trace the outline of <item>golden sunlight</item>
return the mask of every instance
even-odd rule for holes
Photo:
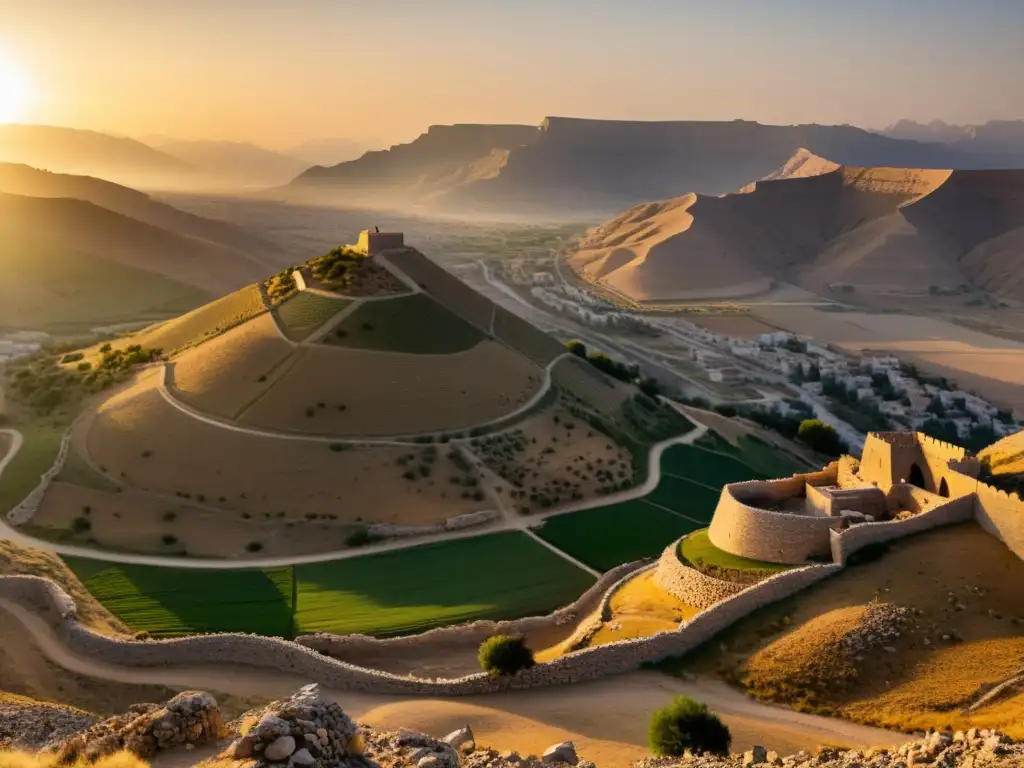
[[[32,89],[29,79],[16,63],[6,57],[0,51],[0,123],[18,122],[25,119],[32,95]]]

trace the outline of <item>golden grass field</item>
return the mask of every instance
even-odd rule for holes
[[[267,382],[273,374],[295,351],[295,347],[281,338],[274,327],[274,319],[268,314],[264,314],[230,331],[183,355],[174,363],[173,378],[175,395],[199,410],[231,419],[269,386]]]
[[[346,436],[383,436],[465,429],[501,417],[526,403],[542,386],[543,372],[526,359],[493,342],[487,340],[466,351],[448,355],[399,354],[318,345],[303,349],[296,359],[239,418],[244,425],[293,432]]]
[[[191,500],[236,513],[249,513],[254,520],[308,521],[308,515],[335,515],[327,520],[338,525],[366,521],[422,525],[487,506],[472,499],[464,499],[449,478],[464,475],[441,446],[427,478],[418,475],[428,447],[361,446],[335,450],[325,442],[290,441],[235,432],[198,421],[165,402],[151,379],[113,396],[100,405],[92,422],[81,424],[73,444],[85,443],[93,464],[119,480],[139,489],[160,493],[174,499],[177,493],[188,493],[185,504]],[[412,481],[402,476],[411,470],[419,476]]]
[[[852,567],[806,591],[745,618],[703,649],[691,665],[739,681],[754,697],[786,701],[799,708],[839,715],[864,723],[912,729],[994,727],[1018,737],[1024,736],[1024,692],[965,716],[958,712],[989,686],[1021,673],[1024,663],[1024,562],[975,524],[969,523],[922,534],[898,543],[880,560]],[[821,665],[827,654],[836,659],[836,640],[853,626],[870,602],[875,599],[920,611],[889,652],[877,647],[856,659]],[[961,636],[962,642],[943,640],[942,635]],[[799,689],[794,681],[806,681]]]
[[[618,446],[608,437],[572,415],[563,407],[555,405],[516,425],[507,437],[516,436],[523,448],[508,457],[487,449],[492,445],[501,446],[502,436],[478,439],[479,447],[470,448],[491,469],[522,493],[512,492],[516,508],[525,513],[539,511],[540,507],[528,498],[535,493],[545,494],[556,505],[577,498],[594,498],[599,488],[609,483],[596,477],[596,471],[603,469],[613,472],[617,483],[632,477],[632,458],[628,451]],[[577,496],[569,489],[570,484],[576,490]]]

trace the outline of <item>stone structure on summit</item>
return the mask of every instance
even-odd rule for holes
[[[404,234],[400,232],[380,232],[376,227],[374,231],[366,230],[361,231],[355,249],[366,254],[371,257],[384,250],[405,248]]]

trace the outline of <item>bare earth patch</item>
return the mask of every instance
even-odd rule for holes
[[[493,342],[487,340],[466,351],[448,355],[401,354],[323,346],[305,347],[296,361],[240,418],[242,423],[256,427],[311,434],[366,437],[411,434],[464,429],[498,418],[525,404],[542,386],[542,371],[526,359]]]
[[[280,337],[274,327],[274,321],[269,314],[264,314],[184,354],[174,363],[173,380],[175,394],[185,402],[203,411],[225,417],[231,418],[267,388],[266,382],[276,368],[280,365],[295,351],[294,347]]]
[[[224,510],[228,520],[237,521],[239,514],[254,522],[302,520],[348,526],[360,522],[383,522],[408,525],[431,524],[459,514],[488,508],[489,503],[461,494],[468,487],[466,466],[451,457],[448,447],[346,446],[317,442],[290,441],[235,432],[198,421],[168,404],[159,394],[152,379],[109,399],[99,407],[83,441],[93,464],[131,487],[165,495],[168,503],[195,504]],[[282,544],[292,540],[296,527]]]
[[[628,385],[605,375],[589,363],[577,357],[561,359],[552,369],[553,381],[600,410],[611,413],[616,412],[625,400],[632,396],[635,390]]]
[[[696,316],[693,321],[698,325],[714,333],[725,335],[736,338],[749,339],[756,338],[762,334],[779,330],[778,328],[748,314],[722,315],[709,315]]]

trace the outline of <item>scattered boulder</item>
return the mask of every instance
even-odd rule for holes
[[[548,764],[558,764],[562,763],[576,766],[578,763],[578,758],[574,744],[570,741],[566,741],[552,746],[545,750],[542,756],[543,763]]]
[[[469,724],[459,729],[450,733],[441,740],[458,751],[471,750],[475,749],[475,739]]]

